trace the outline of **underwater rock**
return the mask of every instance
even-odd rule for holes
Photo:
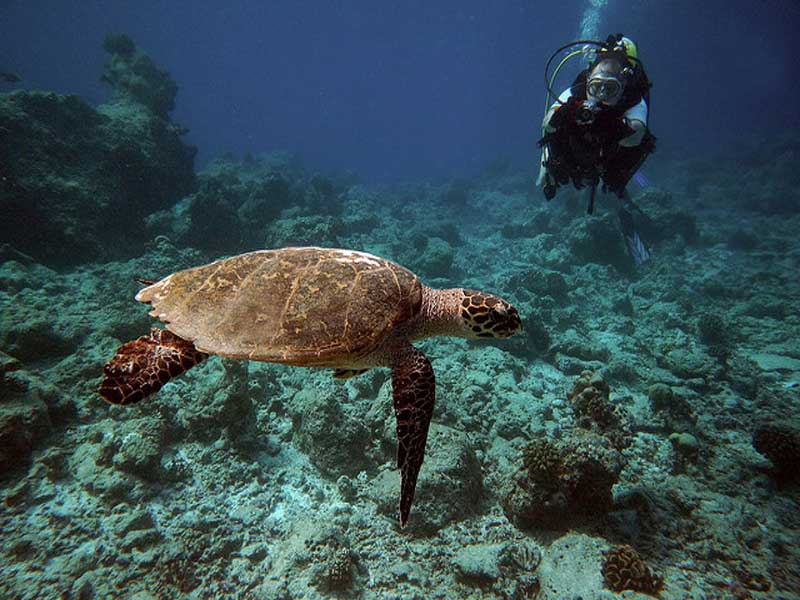
[[[124,35],[107,35],[102,46],[111,56],[111,61],[104,66],[106,70],[100,79],[112,86],[115,101],[132,102],[145,106],[161,118],[166,119],[168,114],[174,107],[174,101],[179,87],[166,71],[159,69],[149,56],[137,48],[131,39]]]
[[[150,513],[140,507],[136,507],[127,512],[115,513],[107,517],[110,529],[119,537],[123,538],[133,531],[146,530],[156,527],[154,521]]]
[[[340,219],[328,216],[304,215],[306,216],[287,217],[279,219],[271,223],[266,229],[264,247],[271,248],[277,248],[291,246],[316,246],[335,247],[339,245],[338,240],[343,231],[343,224]]]
[[[67,356],[76,351],[78,344],[78,340],[68,338],[54,328],[52,322],[43,317],[13,323],[0,334],[0,341],[14,356],[27,363]]]
[[[424,248],[421,253],[412,264],[414,269],[421,276],[434,277],[446,277],[451,275],[451,269],[454,258],[454,251],[451,245],[443,239],[436,237],[428,237]]]
[[[350,588],[353,583],[354,577],[354,569],[355,565],[354,558],[349,548],[345,547],[337,547],[329,550],[327,558],[323,564],[316,566],[314,580],[317,585],[322,591],[329,592],[342,592]]]
[[[465,547],[458,551],[452,560],[456,570],[457,576],[469,583],[491,583],[500,577],[500,555],[506,546],[502,544],[474,544]]]
[[[188,215],[188,227],[178,230],[182,224],[177,206],[172,212],[172,230],[163,232],[212,255],[235,253],[258,247],[281,247],[295,245],[337,245],[337,238],[360,227],[372,231],[380,225],[373,215],[363,215],[345,222],[341,217],[342,203],[338,189],[332,181],[318,175],[306,178],[300,167],[283,165],[277,170],[268,156],[237,163],[227,159],[216,160],[198,175],[199,189],[186,199],[184,217]],[[162,224],[168,225],[169,218],[161,218]]]
[[[686,398],[671,387],[663,383],[657,383],[650,386],[647,391],[648,399],[654,415],[649,425],[653,427],[658,427],[665,433],[684,431],[694,431],[697,423],[697,417]]]
[[[310,461],[325,474],[335,479],[342,475],[354,476],[363,470],[374,469],[375,465],[369,458],[368,451],[372,442],[372,436],[361,418],[355,417],[346,410],[347,396],[344,386],[335,385],[322,389],[307,387],[298,391],[291,400],[288,409],[293,421],[293,440],[297,447],[309,456]]]
[[[676,376],[686,380],[704,380],[708,382],[713,381],[720,368],[718,362],[708,355],[693,347],[683,348],[669,349],[665,354],[657,355],[658,364],[672,372]]]
[[[142,243],[144,236],[143,220],[149,213],[171,206],[194,186],[193,162],[196,149],[182,143],[179,132],[163,114],[154,113],[136,101],[117,102],[94,109],[76,96],[36,91],[18,91],[0,95],[0,130],[5,134],[0,148],[0,162],[4,167],[4,177],[0,179],[0,238],[18,251],[51,266],[69,266],[91,259],[125,256],[135,250],[125,242]],[[15,152],[15,148],[25,148],[26,152]]]
[[[290,181],[281,173],[273,172],[268,172],[261,177],[252,182],[247,197],[238,210],[238,215],[243,224],[250,227],[254,233],[262,233],[265,226],[279,215],[283,209],[291,206],[292,200]]]
[[[193,388],[191,402],[184,402],[177,416],[177,421],[192,438],[210,442],[218,439],[221,435],[236,447],[246,448],[258,443],[255,410],[249,391],[248,380],[248,365],[247,361],[221,359],[215,366],[211,360],[204,370],[193,375],[204,379],[204,384]]]
[[[753,433],[752,442],[753,448],[771,461],[780,477],[788,479],[795,480],[800,476],[800,431],[782,425],[762,424]]]
[[[5,374],[19,369],[20,365],[19,361],[15,358],[1,351],[0,352],[0,382],[4,378]]]
[[[730,343],[730,328],[726,322],[716,313],[704,313],[697,321],[697,330],[701,341],[709,347],[727,345]]]
[[[526,360],[536,356],[543,356],[548,354],[551,347],[551,338],[550,333],[544,322],[543,317],[534,310],[529,310],[524,308],[525,304],[521,303],[519,305],[521,311],[526,315],[525,328],[521,333],[507,341],[503,346],[506,351]]]
[[[544,296],[549,296],[558,301],[564,301],[568,299],[569,291],[569,287],[563,275],[555,271],[533,267],[514,273],[509,280],[509,286],[515,289],[520,288],[525,289],[535,297],[540,298]]]
[[[699,234],[695,214],[679,206],[670,192],[651,186],[639,193],[634,199],[637,205],[642,208],[644,212],[636,212],[636,223],[642,237],[649,244],[655,244],[677,237],[681,238],[682,245],[689,245],[698,242]]]
[[[426,450],[425,463],[420,472],[411,519],[407,526],[408,530],[425,535],[435,534],[450,523],[461,520],[476,512],[482,494],[483,482],[481,467],[467,435],[460,431],[434,423],[430,429]],[[396,469],[382,471],[372,482],[369,494],[378,505],[379,512],[389,515],[397,514],[397,487],[399,483],[399,474]]]
[[[625,273],[630,272],[633,266],[633,262],[626,252],[624,242],[617,227],[608,214],[600,217],[582,218],[571,228],[568,241],[573,258],[576,261],[611,265],[621,272]]]
[[[570,532],[558,537],[545,551],[537,571],[542,589],[547,592],[543,600],[577,600],[581,598],[585,600],[599,600],[607,598],[607,594],[601,592],[602,588],[601,561],[603,547],[608,544],[601,538],[594,538],[581,533]]]
[[[509,223],[502,226],[500,232],[503,237],[515,240],[527,238],[536,230],[530,223]]]
[[[113,439],[102,439],[86,442],[77,446],[68,460],[68,471],[86,492],[98,497],[111,507],[121,502],[136,502],[141,500],[146,496],[143,484],[130,474],[119,471],[111,467],[111,463],[114,451]]]
[[[271,566],[270,578],[260,587],[258,597],[273,598],[338,597],[350,597],[357,582],[359,571],[359,556],[348,534],[339,526],[327,521],[318,521],[311,519],[304,519],[293,536],[279,544],[277,548],[273,547],[274,562]]]
[[[573,329],[568,329],[557,337],[552,347],[552,351],[586,361],[607,362],[611,356],[609,349],[604,346]]]
[[[571,328],[555,336],[549,349],[550,353],[554,355],[554,361],[559,370],[568,375],[578,375],[587,370],[591,371],[600,369],[611,357],[611,353],[607,348],[574,329]]]
[[[166,429],[163,421],[154,417],[146,417],[141,419],[133,419],[125,422],[115,441],[112,462],[113,466],[121,471],[139,476],[147,480],[157,481],[160,476],[160,463],[163,452],[162,441]]]
[[[46,405],[37,395],[28,393],[19,395],[15,394],[6,394],[6,390],[0,388],[3,393],[3,400],[0,404],[0,479],[18,469],[23,468],[29,464],[33,450],[50,433],[52,428]]]
[[[195,194],[191,199],[188,212],[190,223],[184,237],[187,244],[215,255],[223,253],[241,251],[243,246],[242,231],[235,206],[223,195],[210,194],[202,191]]]
[[[606,437],[591,433],[583,433],[562,441],[539,440],[531,443],[526,449],[516,473],[503,483],[503,505],[509,519],[525,528],[535,527],[557,530],[567,529],[583,518],[602,515],[609,511],[613,504],[612,488],[617,481],[623,465],[623,458]]]
[[[675,453],[675,462],[672,469],[673,474],[685,473],[687,464],[696,462],[698,460],[701,448],[699,440],[693,435],[689,433],[675,433],[670,434],[668,439],[672,443]]]

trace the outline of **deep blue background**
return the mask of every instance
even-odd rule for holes
[[[299,152],[311,169],[351,169],[370,180],[475,174],[494,159],[509,158],[519,165],[533,165],[544,97],[542,66],[552,49],[576,37],[588,1],[540,2],[504,1],[393,2],[369,1],[337,2],[262,1],[234,2],[140,1],[134,2],[0,1],[0,67],[21,73],[25,87],[77,93],[93,104],[108,99],[108,89],[97,80],[107,57],[100,45],[107,32],[125,32],[178,82],[180,88],[173,120],[192,129],[187,139],[200,147],[199,165],[218,155],[286,149]],[[795,41],[800,29],[800,4],[797,0],[697,1],[610,0],[601,12],[600,32],[623,31],[639,42],[641,56],[654,83],[652,126],[660,141],[659,157],[692,156],[730,148],[753,136],[800,127],[800,72]],[[13,89],[0,83],[0,92]]]

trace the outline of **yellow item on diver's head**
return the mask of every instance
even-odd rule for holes
[[[619,43],[624,49],[629,59],[638,60],[638,48],[636,44],[630,38],[626,37],[622,37]]]

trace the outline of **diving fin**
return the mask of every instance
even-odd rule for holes
[[[633,217],[629,211],[622,207],[618,212],[620,224],[629,256],[633,259],[637,266],[641,265],[649,260],[650,254],[640,237],[636,229]]]
[[[639,236],[638,232],[634,231],[632,235],[625,235],[625,242],[628,253],[633,259],[638,267],[649,260],[650,254]]]

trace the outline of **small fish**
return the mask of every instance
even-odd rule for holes
[[[22,81],[22,78],[17,74],[12,72],[8,72],[0,71],[0,80],[10,83],[16,83]]]
[[[784,383],[783,386],[786,389],[791,389],[800,387],[800,381],[796,380],[792,380]]]

